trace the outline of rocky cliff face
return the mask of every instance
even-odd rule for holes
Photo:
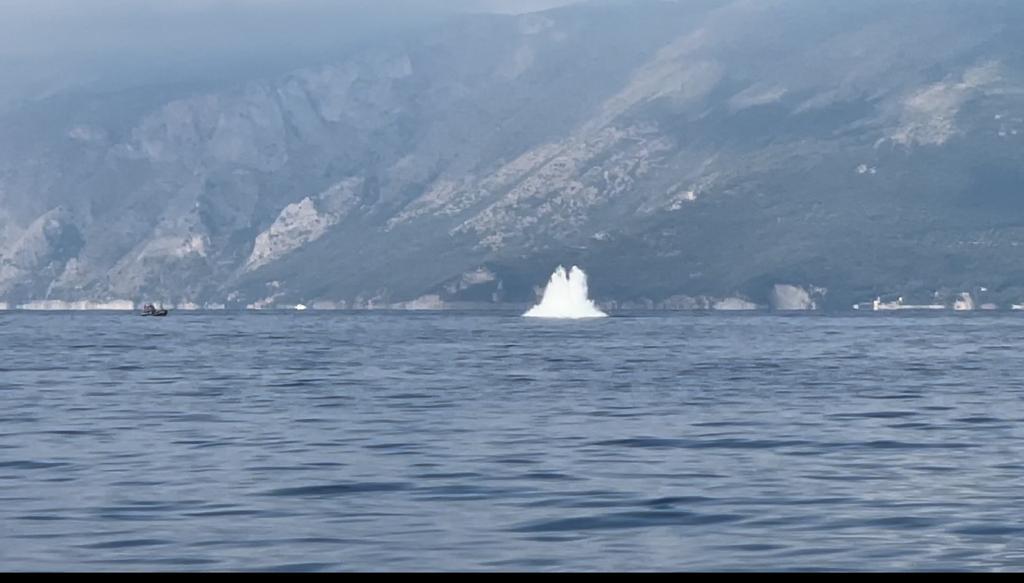
[[[845,305],[881,293],[943,295],[983,285],[998,302],[1023,297],[1024,177],[1024,10],[1009,2],[813,2],[798,0],[750,3],[740,0],[577,7],[521,16],[474,16],[356,53],[344,61],[200,93],[156,87],[112,94],[64,95],[25,106],[0,118],[0,301],[12,304],[38,300],[160,299],[181,303],[438,306],[455,301],[528,301],[556,263],[576,261],[587,267],[595,296],[623,305],[674,307],[773,305],[781,309]]]

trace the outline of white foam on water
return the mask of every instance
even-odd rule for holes
[[[583,270],[574,265],[567,274],[565,268],[559,265],[552,275],[544,292],[541,302],[525,313],[523,317],[575,319],[607,317],[607,315],[596,307],[593,302],[588,296],[587,276]]]

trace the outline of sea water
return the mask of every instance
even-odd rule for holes
[[[864,314],[852,317],[754,314],[622,314],[586,321],[525,319],[518,314],[307,312],[280,313],[179,312],[157,319],[110,313],[0,313],[0,569],[11,570],[439,570],[938,569],[1020,570],[1024,565],[1024,321],[1018,314]]]

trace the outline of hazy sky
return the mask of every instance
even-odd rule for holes
[[[70,52],[158,46],[187,48],[190,42],[210,43],[218,38],[224,46],[259,43],[289,35],[295,43],[314,43],[336,31],[343,35],[352,33],[349,24],[360,23],[359,29],[404,26],[432,16],[469,11],[504,12],[528,12],[576,2],[581,0],[0,0],[0,56],[21,57],[64,54]]]
[[[251,72],[273,72],[326,59],[359,43],[379,36],[430,23],[459,12],[521,13],[589,0],[0,0],[0,109],[22,99],[39,97],[74,87],[118,88],[155,82],[166,83],[224,78],[233,74],[241,76]]]

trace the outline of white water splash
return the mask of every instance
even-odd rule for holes
[[[563,266],[559,266],[552,275],[544,292],[541,302],[525,313],[523,317],[578,319],[607,317],[605,313],[598,309],[588,297],[588,288],[586,274],[578,266],[573,266],[568,275]]]

